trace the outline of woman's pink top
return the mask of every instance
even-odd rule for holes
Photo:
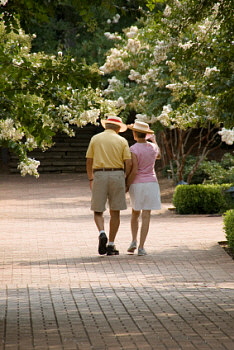
[[[134,183],[157,182],[157,178],[154,167],[156,159],[159,153],[159,150],[157,145],[153,143],[149,142],[143,143],[138,143],[139,142],[136,143],[130,147],[130,151],[136,155],[137,156],[138,164],[138,169],[137,174],[133,182]]]

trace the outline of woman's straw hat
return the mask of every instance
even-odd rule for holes
[[[148,124],[147,123],[136,120],[135,120],[134,124],[128,125],[128,128],[134,131],[138,131],[137,132],[153,134],[154,132],[154,131],[150,129]]]

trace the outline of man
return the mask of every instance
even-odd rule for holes
[[[118,116],[110,116],[105,120],[101,120],[101,124],[106,130],[92,137],[86,153],[86,167],[88,178],[90,182],[90,187],[92,191],[91,208],[94,212],[94,220],[99,232],[99,242],[98,251],[100,255],[118,255],[119,251],[115,247],[114,241],[120,224],[120,210],[127,209],[125,194],[125,178],[130,173],[132,161],[131,160],[131,155],[127,140],[117,133],[123,132],[128,128]],[[107,238],[104,227],[104,220],[103,213],[106,209],[107,199],[109,204],[110,217],[109,228],[109,241],[107,246]]]

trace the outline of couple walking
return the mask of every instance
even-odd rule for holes
[[[148,124],[137,120],[131,125],[124,124],[120,118],[116,116],[111,116],[104,120],[100,120],[105,130],[91,138],[86,155],[86,170],[92,193],[91,204],[91,209],[94,213],[94,220],[99,232],[99,240],[98,251],[100,255],[118,255],[119,253],[115,246],[115,239],[120,223],[120,210],[127,209],[125,192],[129,191],[132,208],[131,223],[132,241],[128,249],[128,253],[133,253],[138,246],[138,255],[146,255],[144,245],[149,229],[151,210],[157,210],[161,208],[160,191],[154,167],[156,159],[159,155],[160,151],[155,139],[154,132],[150,129]],[[127,140],[118,134],[127,130],[127,128],[131,129],[136,143],[129,148]],[[106,209],[107,200],[109,205],[110,217],[108,239],[105,231],[103,214]],[[139,244],[137,243],[138,229],[140,232],[140,237]],[[141,214],[141,225],[139,225],[140,216]]]

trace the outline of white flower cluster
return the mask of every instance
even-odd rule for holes
[[[132,69],[131,68],[130,73],[128,77],[128,78],[133,81],[137,81],[135,82],[139,84],[142,82],[144,84],[148,85],[151,80],[154,81],[155,81],[158,74],[159,69],[157,68],[150,68],[146,73],[142,75],[138,72]],[[154,83],[157,85],[157,82]]]
[[[145,114],[136,114],[136,119],[140,121],[148,123],[150,119],[150,117],[149,117]]]
[[[195,86],[188,83],[190,82],[185,81],[182,83],[178,83],[166,84],[168,85],[164,86],[170,90],[175,93],[187,88],[194,89]]]
[[[72,110],[68,107],[70,106],[62,104],[60,105],[56,108],[56,109],[58,113],[58,116],[62,118],[62,119],[67,121],[71,120],[73,116],[72,115]]]
[[[8,118],[5,120],[0,120],[0,139],[6,140],[10,140],[17,141],[21,139],[24,135],[24,133],[18,130],[14,125],[14,120]]]
[[[120,15],[119,14],[115,14],[117,15],[113,16],[112,20],[110,19],[107,20],[108,25],[109,24],[114,23],[118,23],[120,18]]]
[[[121,110],[126,108],[126,104],[123,98],[124,97],[119,97],[117,101],[116,102],[116,108],[121,109]]]
[[[99,68],[101,72],[106,73],[110,73],[115,70],[120,71],[128,68],[126,62],[125,64],[122,58],[126,58],[128,56],[127,52],[123,50],[119,50],[116,48],[112,48],[110,51],[110,55],[108,55],[105,64],[101,67]]]
[[[192,47],[194,43],[193,43],[191,40],[183,44],[181,43],[178,44],[178,47],[183,48],[181,49],[187,50]]]
[[[31,175],[35,176],[37,178],[39,177],[39,173],[38,173],[37,169],[41,162],[31,158],[26,158],[25,160],[20,162],[18,166],[18,168],[21,172],[21,175],[24,176],[28,174]]]
[[[168,5],[167,4],[164,10],[163,14],[165,17],[169,17],[171,14],[171,7]]]
[[[141,43],[137,38],[138,32],[138,28],[135,26],[131,26],[131,27],[124,30],[127,41],[126,46],[121,49],[115,48],[111,48],[110,50],[110,54],[107,56],[105,64],[99,68],[102,74],[105,74],[110,73],[114,71],[120,71],[128,69],[129,65],[128,63],[124,62],[124,59],[128,58],[129,55],[128,52],[135,54],[138,53],[141,48]],[[112,34],[106,31],[105,36],[110,39],[116,39],[120,40],[122,38],[116,34]]]
[[[37,148],[37,143],[32,135],[26,138],[28,139],[26,140],[25,145],[28,149],[32,149]]]
[[[221,128],[223,129],[217,133],[220,135],[221,135],[222,142],[224,142],[229,145],[233,145],[234,141],[234,128],[232,129]]]
[[[176,91],[180,91],[181,90],[183,85],[180,83],[170,83],[172,84],[167,84],[165,87],[170,90],[176,92]]]
[[[25,62],[20,58],[16,59],[17,58],[13,58],[12,61],[13,65],[19,66]]]
[[[199,32],[204,35],[205,34],[207,33],[210,28],[212,24],[212,23],[211,19],[206,18],[199,26],[198,24],[198,32]]]
[[[1,6],[5,6],[7,4],[8,0],[0,0],[0,4]]]
[[[132,69],[131,68],[130,73],[128,77],[130,80],[135,81],[138,83],[141,83],[142,79],[141,81],[141,77],[142,77],[140,73]]]
[[[131,26],[131,27],[125,30],[125,34],[127,38],[135,38],[138,34],[138,27],[136,26]]]
[[[142,79],[143,83],[148,84],[149,84],[149,81],[152,80],[156,80],[157,74],[158,76],[159,69],[157,68],[150,68],[143,76],[142,74]]]
[[[117,89],[122,86],[122,82],[114,76],[112,78],[108,79],[108,83],[109,83],[108,87],[103,92],[104,95],[107,95],[114,92]]]
[[[133,39],[129,38],[127,44],[126,49],[130,51],[131,53],[135,54],[140,50],[141,46],[141,44],[139,40],[135,39]]]
[[[41,116],[43,124],[43,128],[47,126],[48,126],[52,129],[54,128],[55,124],[54,119],[47,114],[44,114]]]
[[[104,35],[110,40],[121,40],[122,39],[121,36],[116,33],[105,32]]]
[[[91,110],[87,110],[83,112],[82,112],[79,118],[80,127],[81,125],[83,126],[89,123],[95,124],[100,114],[100,110],[98,109],[89,109]]]
[[[170,122],[170,120],[169,113],[172,112],[172,108],[170,104],[163,106],[163,110],[161,114],[157,117],[156,116],[157,122],[158,120],[161,124],[165,126],[169,126]]]
[[[120,18],[120,15],[118,13],[113,17],[112,22],[114,23],[118,23]]]
[[[209,68],[211,67],[206,67],[206,69],[204,73],[204,76],[209,77],[210,76],[212,72],[219,72],[220,70],[215,66],[216,67],[213,67]]]
[[[167,59],[167,53],[169,46],[168,44],[163,41],[157,41],[155,46],[154,49],[153,56],[154,54],[154,63],[156,64],[161,62]]]
[[[120,97],[116,100],[104,99],[102,105],[102,112],[104,112],[106,116],[110,114],[118,115],[120,112],[126,108],[126,104],[123,98],[124,97]]]

